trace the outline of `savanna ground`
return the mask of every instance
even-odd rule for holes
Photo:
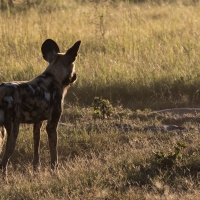
[[[41,140],[41,170],[34,175],[31,164],[33,156],[32,126],[26,125],[21,125],[17,146],[9,164],[8,171],[9,184],[0,181],[0,200],[37,199],[99,199],[110,200],[117,199],[122,200],[133,199],[199,199],[200,191],[200,141],[198,125],[198,117],[188,117],[189,121],[180,120],[171,115],[160,117],[152,117],[149,113],[153,110],[184,107],[199,107],[200,97],[200,6],[198,1],[185,0],[119,1],[102,1],[61,0],[21,1],[13,0],[14,7],[8,3],[1,7],[0,20],[0,81],[29,80],[42,73],[47,65],[41,55],[40,48],[43,41],[48,38],[52,38],[60,45],[60,49],[64,51],[78,40],[82,40],[81,48],[76,63],[76,70],[79,75],[78,80],[67,94],[61,122],[58,128],[59,136],[59,171],[51,174],[49,164],[50,157],[45,126],[43,126]],[[114,108],[112,117],[105,119],[99,118],[94,116],[92,103],[95,96],[109,100]],[[142,127],[149,125],[158,126],[162,124],[175,124],[187,127],[189,131],[185,132],[153,133],[149,131],[145,133],[141,131]],[[140,128],[130,130],[126,132],[114,125],[118,123]]]

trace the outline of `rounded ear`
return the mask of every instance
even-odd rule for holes
[[[71,63],[75,61],[77,55],[81,42],[82,41],[78,41],[69,49],[68,49],[65,55],[67,56],[67,59],[69,59],[68,62],[72,62]]]
[[[45,40],[41,47],[41,52],[42,50],[43,57],[46,61],[50,63],[50,61],[51,63],[55,55],[56,54],[60,52],[59,48],[55,41],[52,40],[52,39],[49,39]]]

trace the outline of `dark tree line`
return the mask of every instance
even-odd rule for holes
[[[0,0],[0,9],[3,10],[7,9],[8,7],[13,8],[11,7],[15,7],[15,3],[14,5],[13,0]],[[31,7],[31,5],[37,3],[41,1],[36,0],[32,2],[29,1],[31,0],[24,0],[22,3],[22,5],[24,5],[28,7]]]
[[[11,0],[5,0],[7,1],[3,0],[0,0],[1,4],[0,7],[1,5],[1,10],[3,10],[7,8],[7,6],[14,7],[13,1]]]

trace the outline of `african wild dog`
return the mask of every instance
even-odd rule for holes
[[[14,150],[19,130],[19,123],[33,123],[34,153],[33,166],[35,170],[40,162],[39,157],[40,129],[44,120],[47,120],[47,124],[46,129],[48,136],[51,159],[51,168],[54,169],[57,167],[57,126],[61,115],[63,99],[71,83],[75,82],[77,77],[74,64],[81,41],[77,41],[66,53],[61,53],[57,44],[52,39],[47,39],[42,45],[41,50],[44,58],[49,64],[45,71],[41,75],[28,82],[20,82],[2,83],[0,86],[0,125],[6,129],[7,135],[7,140],[4,154],[0,165],[0,169],[2,169],[4,175],[6,175],[7,164]]]

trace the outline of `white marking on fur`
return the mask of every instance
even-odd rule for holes
[[[12,108],[13,101],[13,97],[11,96],[6,96],[2,99],[8,103],[7,109],[8,108]]]
[[[45,98],[48,102],[50,99],[50,93],[46,92],[44,92],[45,96]]]
[[[0,111],[0,125],[4,123],[4,112],[1,108]]]
[[[19,84],[16,83],[5,83],[7,84],[3,84],[8,87],[12,87],[16,89],[17,89],[17,85]]]
[[[30,90],[32,91],[33,95],[35,94],[35,90],[29,83],[28,85]]]

